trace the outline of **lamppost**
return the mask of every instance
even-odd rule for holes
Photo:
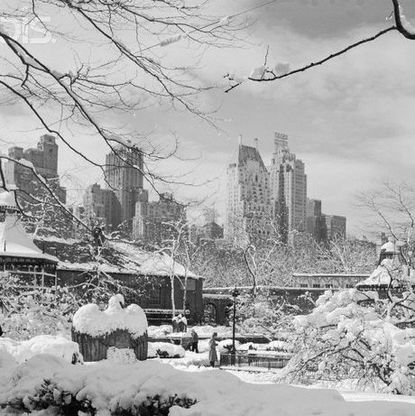
[[[239,290],[235,287],[231,294],[232,294],[233,298],[233,323],[232,342],[231,361],[231,365],[235,365],[235,356],[236,352],[235,343],[235,338],[236,318],[236,299],[239,295],[240,294]]]

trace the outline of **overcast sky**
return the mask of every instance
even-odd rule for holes
[[[224,215],[226,168],[236,154],[239,133],[243,136],[243,142],[250,145],[257,136],[264,163],[269,164],[273,147],[273,136],[276,131],[288,134],[290,149],[304,161],[308,178],[308,197],[322,199],[324,213],[347,216],[348,231],[360,237],[365,232],[361,212],[355,205],[355,194],[375,187],[385,180],[412,182],[415,172],[413,160],[415,149],[415,42],[407,40],[397,33],[390,33],[322,66],[288,78],[270,83],[246,83],[226,94],[220,88],[203,96],[203,105],[215,110],[216,129],[188,114],[158,107],[152,107],[131,117],[128,122],[161,139],[173,131],[180,141],[179,155],[193,160],[185,162],[174,158],[163,165],[165,171],[173,174],[184,171],[189,172],[186,179],[196,182],[212,181],[204,187],[181,187],[172,189],[181,197],[196,199],[208,195],[207,204],[214,204]],[[289,62],[292,68],[323,57],[359,39],[372,35],[391,24],[386,21],[392,9],[390,0],[282,0],[246,14],[253,22],[247,31],[247,43],[234,50],[210,49],[198,63],[198,76],[210,83],[223,84],[223,75],[229,72],[242,76],[249,75],[251,69],[262,64],[266,49],[269,44],[269,62]],[[63,151],[59,166],[62,171],[72,170],[77,179],[67,186],[77,191],[100,177],[98,173]],[[257,0],[217,0],[213,3],[216,14],[228,15],[266,2]],[[0,115],[4,139],[8,124],[24,117],[2,107]],[[173,61],[186,57],[185,44],[173,44],[165,57]],[[401,2],[408,18],[415,22],[415,2],[409,0]],[[27,135],[22,134],[21,143],[28,144]],[[16,140],[16,134],[7,133]]]

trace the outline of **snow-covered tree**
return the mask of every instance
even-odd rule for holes
[[[375,292],[362,292],[356,289],[345,290],[333,293],[328,291],[318,299],[315,309],[308,315],[297,316],[294,321],[298,337],[295,342],[296,354],[285,369],[284,378],[291,381],[310,382],[317,380],[328,380],[336,382],[352,382],[363,387],[369,386],[379,391],[385,391],[400,394],[415,394],[414,380],[415,344],[415,330],[412,326],[415,316],[415,296],[410,287],[398,294],[392,292],[384,300]]]

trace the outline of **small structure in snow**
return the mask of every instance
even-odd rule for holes
[[[112,347],[120,349],[129,349],[134,350],[135,357],[139,360],[145,360],[147,357],[148,340],[147,329],[148,325],[146,316],[142,308],[134,303],[123,309],[124,299],[121,293],[110,297],[108,308],[102,312],[97,304],[88,304],[81,307],[75,314],[73,318],[72,339],[80,344],[80,349],[85,361],[98,361],[107,358],[108,349]]]
[[[34,243],[32,238],[26,233],[20,220],[17,215],[19,211],[15,199],[14,192],[2,192],[0,195],[0,213],[4,220],[0,224],[0,269],[17,275],[27,280],[27,277],[34,280],[34,285],[45,285],[45,279],[51,280],[52,284],[56,284],[56,266],[59,260],[53,256],[42,252]]]

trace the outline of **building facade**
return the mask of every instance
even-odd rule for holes
[[[258,142],[256,138],[256,143],[255,147],[244,145],[240,142],[238,150],[237,161],[228,165],[227,176],[227,198],[226,215],[224,235],[227,240],[239,245],[245,245],[251,242],[263,241],[270,237],[272,233],[273,209],[272,209],[269,178],[269,173],[264,163],[258,150]]]
[[[346,238],[346,217],[335,215],[324,215],[325,228],[326,230],[328,240],[332,240],[338,238]]]
[[[30,168],[33,168],[37,174],[41,175],[46,181],[57,197],[62,203],[66,203],[66,189],[61,187],[58,172],[58,147],[54,136],[46,134],[41,137],[36,148],[31,148],[23,149],[22,147],[14,146],[8,149],[8,153],[9,157],[21,162],[17,163],[8,160],[5,164],[5,178],[8,184],[13,184],[26,194],[26,199],[28,199],[28,195],[33,195],[40,196],[43,186],[35,176]],[[19,197],[24,199],[21,192]]]
[[[121,146],[117,146],[114,151],[106,155],[105,177],[109,187],[114,193],[118,201],[120,208],[120,214],[118,223],[126,222],[127,227],[131,227],[133,217],[135,216],[136,203],[140,193],[143,188],[143,159],[142,154],[138,149],[132,148],[126,148]]]
[[[305,166],[302,160],[298,159],[295,154],[289,151],[288,142],[288,136],[280,133],[275,133],[274,146],[275,146],[270,168],[271,199],[274,208],[275,218],[280,220],[280,232],[285,238],[285,234],[294,231],[306,231],[307,180],[305,172]]]
[[[121,212],[121,207],[114,191],[107,189],[102,189],[99,184],[95,184],[88,186],[83,197],[83,204],[84,210],[83,215],[86,221],[91,224],[97,222],[100,224],[105,226],[106,230],[110,231],[115,229],[120,224]]]
[[[329,215],[322,213],[322,204],[320,200],[312,199],[307,199],[307,218],[306,222],[307,226],[306,231],[318,242],[326,242],[338,238],[346,238],[346,217],[335,215]]]
[[[160,194],[158,201],[148,201],[148,192],[144,190],[139,195],[135,211],[136,214],[133,220],[133,226],[132,235],[133,239],[142,241],[146,243],[155,244],[159,244],[173,237],[177,234],[175,223],[184,222],[186,218],[184,206],[175,201],[171,193],[166,193]]]
[[[306,221],[306,231],[319,243],[327,240],[327,231],[325,225],[325,221],[324,216],[322,213],[322,204],[321,200],[311,199],[307,198]]]

